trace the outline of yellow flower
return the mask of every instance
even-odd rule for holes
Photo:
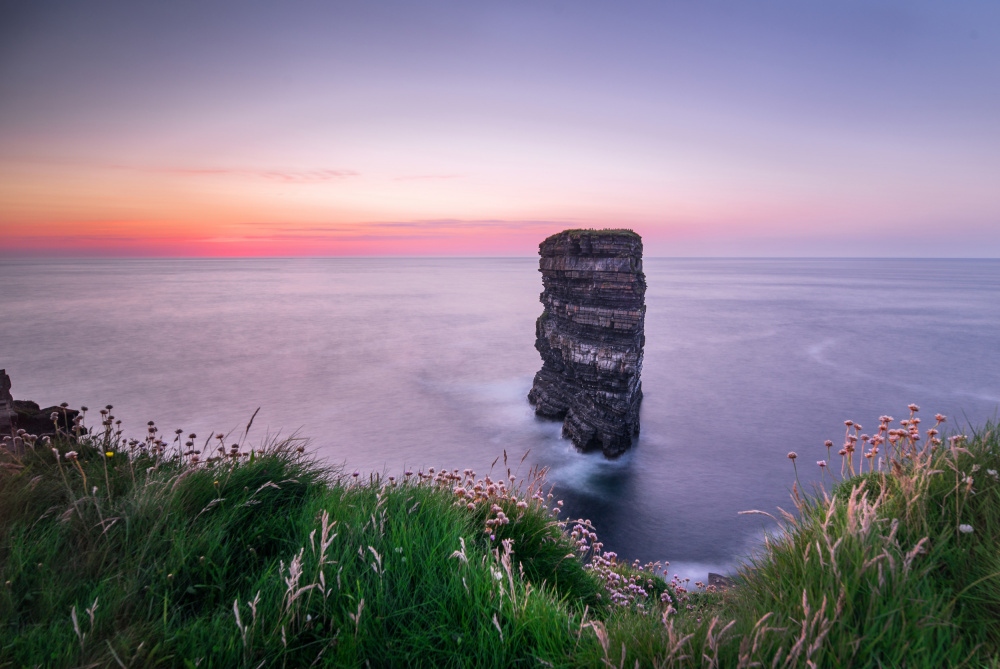
[[[108,457],[113,457],[114,453],[109,451],[104,454]]]

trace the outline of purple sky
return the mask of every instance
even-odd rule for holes
[[[4,2],[0,11],[0,255],[530,255],[542,237],[566,227],[631,227],[644,236],[647,255],[828,256],[1000,256],[1000,2],[932,2],[542,2],[47,2]]]

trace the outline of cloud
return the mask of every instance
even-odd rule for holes
[[[330,235],[308,234],[273,234],[271,235],[254,235],[238,237],[218,237],[201,239],[196,241],[210,243],[234,243],[239,242],[256,243],[306,241],[321,242],[346,242],[369,241],[404,241],[438,239],[447,239],[453,235],[436,234],[395,234],[382,235],[364,234],[342,234]]]
[[[157,172],[185,176],[199,177],[212,176],[232,176],[262,179],[284,183],[301,184],[320,183],[351,178],[359,175],[358,171],[350,170],[323,169],[298,171],[275,169],[262,170],[246,169],[215,168],[211,169],[174,168],[150,170]]]
[[[461,175],[453,174],[447,174],[443,175],[423,175],[401,176],[394,179],[396,181],[430,180],[443,180],[461,178]]]
[[[540,220],[472,219],[419,219],[408,221],[371,221],[352,224],[304,226],[289,226],[271,223],[251,223],[247,224],[279,235],[329,233],[328,239],[338,235],[355,235],[381,231],[391,232],[401,230],[406,230],[423,233],[412,238],[431,238],[430,234],[435,232],[451,238],[463,232],[486,230],[499,231],[514,231],[574,227],[579,227],[579,222]],[[397,238],[389,234],[381,235],[372,235],[372,239],[384,239]]]
[[[432,229],[451,228],[474,229],[526,229],[555,226],[565,226],[570,224],[564,221],[534,220],[480,219],[419,219],[408,221],[379,221],[363,223],[363,227],[389,228]]]

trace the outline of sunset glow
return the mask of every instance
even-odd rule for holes
[[[648,256],[1000,256],[1000,89],[990,83],[1000,80],[1000,9],[988,4],[902,2],[808,6],[793,2],[688,4],[508,3],[490,7],[476,3],[299,3],[265,6],[236,3],[39,3],[5,11],[0,44],[0,256],[178,256],[531,255],[542,238],[566,227],[630,227],[644,236]]]

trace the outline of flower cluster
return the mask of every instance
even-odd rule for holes
[[[892,416],[884,415],[880,416],[878,430],[873,434],[862,433],[862,425],[852,420],[845,420],[846,431],[843,444],[837,452],[841,457],[841,476],[864,473],[866,460],[870,472],[887,464],[898,463],[914,457],[928,448],[933,449],[941,445],[939,426],[947,420],[943,414],[935,414],[935,424],[922,435],[919,428],[921,420],[916,414],[920,411],[918,404],[909,404],[908,408],[910,412],[909,417],[900,421],[898,428],[890,427],[894,420]],[[817,461],[817,465],[823,470],[827,469],[833,442],[828,440],[824,444],[828,453],[828,459]],[[863,458],[856,469],[854,454],[859,451]],[[884,458],[878,457],[883,447],[889,449]],[[965,437],[951,437],[952,445],[957,440]],[[920,443],[926,435],[925,445],[920,448]]]

